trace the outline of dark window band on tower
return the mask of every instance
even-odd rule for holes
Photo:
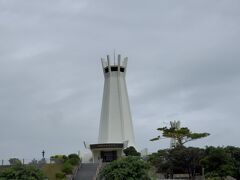
[[[109,72],[108,67],[107,66],[104,70],[106,74],[107,73]]]
[[[118,66],[111,66],[111,71],[113,72],[114,71],[118,71]],[[124,72],[125,68],[124,67],[120,67],[120,72]],[[107,67],[104,69],[105,73],[108,73],[109,71],[108,67]]]
[[[111,71],[117,71],[118,69],[118,67],[116,66],[111,66]]]
[[[120,67],[120,71],[123,72],[124,72],[124,68],[122,67]]]

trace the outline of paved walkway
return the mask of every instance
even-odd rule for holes
[[[76,176],[75,180],[93,180],[94,175],[95,176],[97,168],[97,164],[89,163],[83,163],[78,171],[77,175]]]

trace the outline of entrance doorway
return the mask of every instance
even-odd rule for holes
[[[109,162],[113,161],[117,159],[117,151],[101,151],[101,158],[103,161],[104,162]]]

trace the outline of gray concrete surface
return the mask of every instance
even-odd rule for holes
[[[81,166],[76,176],[75,180],[93,180],[94,175],[95,176],[97,168],[97,164],[89,163],[84,163],[82,164],[81,165]]]

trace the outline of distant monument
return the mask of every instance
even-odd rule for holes
[[[107,57],[107,62],[105,59],[101,58],[104,77],[105,78],[103,95],[101,115],[100,121],[99,132],[98,144],[91,144],[90,146],[93,156],[93,162],[98,162],[101,158],[105,162],[109,162],[114,160],[123,155],[123,149],[129,146],[135,146],[135,141],[131,114],[128,95],[127,90],[125,78],[126,74],[128,58],[126,56],[122,62],[121,55],[118,55],[117,64],[115,64],[115,56],[114,59],[114,64],[111,64],[109,54]]]
[[[170,124],[171,128],[180,129],[180,121],[176,121],[174,120],[175,121],[170,121]],[[177,142],[175,138],[171,138],[170,143],[170,148],[173,148],[177,146]]]
[[[42,157],[44,160],[45,153],[44,149],[42,152]]]

